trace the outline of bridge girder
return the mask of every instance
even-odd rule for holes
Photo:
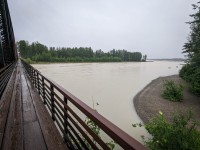
[[[10,14],[9,12],[7,0],[0,0],[0,68],[1,68],[10,63],[16,60],[17,60],[17,54],[15,46],[15,41],[13,29]]]

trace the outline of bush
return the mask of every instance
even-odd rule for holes
[[[88,118],[86,118],[85,121],[86,125],[98,136],[101,138],[100,136],[100,132],[101,128],[94,122],[90,119]],[[115,146],[116,143],[112,140],[111,141],[106,143],[106,145],[111,149],[109,150],[114,150]],[[86,142],[87,147],[88,145],[89,150],[92,150],[92,148],[89,143],[85,140],[85,138],[82,139]],[[96,145],[97,145],[97,141],[96,143],[95,139],[93,139],[93,143]]]
[[[190,63],[192,64],[188,64],[184,66],[183,66],[179,73],[179,76],[189,83],[192,93],[193,93],[198,96],[200,96],[200,69],[198,64],[196,63]]]
[[[191,87],[190,85],[191,89],[191,90],[195,95],[200,96],[200,68],[196,69],[195,71],[191,76],[192,80],[191,78]]]
[[[162,94],[162,96],[163,98],[168,99],[171,101],[182,101],[183,99],[183,86],[180,84],[176,85],[174,81],[167,81],[169,80],[165,81],[164,86],[164,90]]]
[[[186,65],[185,64],[179,72],[179,76],[185,80],[185,81],[190,82],[192,81],[192,76],[190,75],[194,74],[197,67],[195,65],[187,64]]]
[[[157,115],[144,126],[147,130],[152,136],[152,138],[148,139],[147,140],[143,137],[145,144],[149,149],[154,150],[199,150],[200,148],[200,132],[196,129],[197,125],[198,125],[196,121],[192,120],[192,115],[191,111],[186,115],[179,115],[181,114],[174,115],[172,123],[169,123],[162,113],[161,111],[158,115]]]
[[[33,64],[34,62],[29,58],[25,58],[27,59],[21,59],[23,60],[27,63],[29,64]]]
[[[188,71],[188,66],[190,65],[184,65],[179,72],[179,76],[184,79],[186,75],[186,74]]]

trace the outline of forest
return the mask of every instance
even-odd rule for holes
[[[34,42],[30,43],[28,41],[22,40],[17,42],[17,47],[20,53],[20,57],[21,57],[26,60],[30,63],[37,62],[117,62],[128,61],[126,62],[135,61],[146,61],[147,57],[147,55],[142,55],[142,53],[140,52],[130,52],[126,50],[115,50],[115,49],[108,51],[110,52],[105,52],[100,49],[100,50],[93,51],[91,47],[78,47],[80,48],[75,47],[71,48],[67,47],[48,47],[38,42]]]

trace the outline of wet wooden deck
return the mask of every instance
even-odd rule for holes
[[[39,96],[31,84],[29,79],[26,74],[21,62],[18,62],[9,81],[4,93],[0,101],[0,149],[5,150],[15,149],[20,150],[44,150],[48,149],[52,150],[56,149],[57,150],[67,149],[67,148],[63,140],[51,118],[41,100]]]

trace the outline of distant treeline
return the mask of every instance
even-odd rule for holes
[[[126,50],[117,50],[113,49],[108,52],[104,52],[101,50],[96,50],[95,52],[90,48],[92,47],[81,47],[77,48],[77,47],[72,48],[60,47],[52,47],[48,48],[48,47],[38,42],[34,42],[30,44],[26,41],[22,40],[16,43],[21,57],[31,62],[33,61],[36,62],[110,62],[131,61],[146,61],[147,56],[146,55],[142,56],[141,52],[129,52]]]

